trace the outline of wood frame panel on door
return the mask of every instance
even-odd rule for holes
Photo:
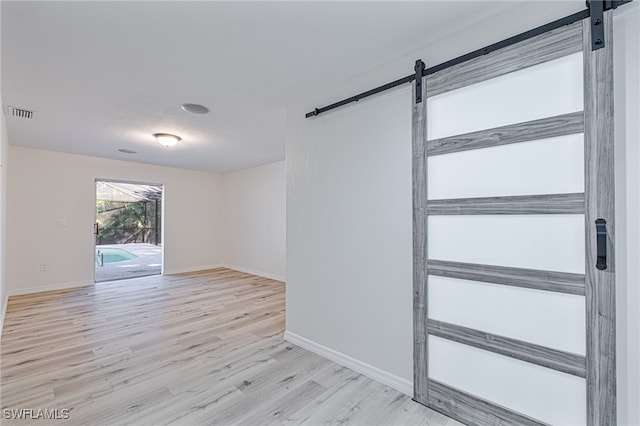
[[[597,50],[591,50],[591,25],[588,19],[546,33],[427,76],[421,81],[422,101],[416,102],[416,81],[413,92],[412,167],[413,171],[414,391],[415,400],[460,421],[470,424],[546,424],[541,420],[435,380],[429,377],[429,335],[586,379],[586,419],[589,426],[616,424],[615,343],[614,181],[613,122],[612,11],[604,14],[606,46]],[[586,338],[584,356],[488,332],[437,320],[428,316],[429,278],[437,276],[582,296],[585,301]],[[428,157],[568,135],[584,132],[584,193],[541,194],[428,200]],[[466,215],[559,215],[583,213],[585,224],[585,272],[578,273],[459,262],[429,258],[429,216]],[[427,98],[554,60],[583,51],[584,110],[470,133],[427,140]]]

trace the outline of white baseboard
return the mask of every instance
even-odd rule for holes
[[[13,289],[8,291],[8,296],[13,296],[29,294],[51,291],[69,289],[73,288],[90,286],[94,284],[92,281],[78,281],[74,282],[59,283],[50,285]]]
[[[277,275],[264,272],[238,266],[229,264],[223,264],[222,266],[226,268],[258,276],[275,280],[284,282],[286,281],[284,276]]]
[[[175,269],[165,270],[163,272],[164,275],[169,275],[180,274],[185,273],[196,272],[224,267],[224,264],[214,264],[210,265],[200,266],[195,267],[179,268]]]
[[[4,321],[7,309],[8,300],[8,296],[6,293],[4,299],[2,302],[0,317],[0,335],[2,334]]]
[[[284,339],[289,342],[308,350],[321,356],[353,370],[368,377],[393,388],[404,394],[411,396],[413,393],[413,386],[412,382],[351,357],[347,355],[322,345],[291,332],[287,330],[284,334]]]

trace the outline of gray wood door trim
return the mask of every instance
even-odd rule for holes
[[[480,57],[468,61],[427,76],[427,84],[429,88],[429,96],[433,96],[523,69],[578,52],[582,49],[582,22],[577,22],[566,27],[556,29],[517,44],[512,45]]]
[[[507,267],[437,260],[429,259],[427,265],[429,275],[477,281],[526,288],[578,295],[585,295],[585,277],[581,274]]]
[[[538,426],[547,424],[540,421],[508,409],[429,378],[430,385],[429,400],[429,407],[442,413],[454,419],[469,425],[505,425]]]
[[[416,81],[412,83],[412,179],[413,221],[413,311],[414,343],[414,400],[426,405],[428,397],[428,376],[427,365],[428,359],[427,352],[428,342],[426,329],[428,316],[427,307],[427,225],[428,221],[427,212],[427,158],[426,153],[427,123],[427,85],[423,77],[422,92],[422,102],[416,104]]]
[[[580,133],[584,132],[584,112],[577,112],[520,123],[443,138],[430,140],[426,143],[428,156],[438,155],[516,143]]]
[[[585,214],[584,193],[571,193],[569,194],[559,194],[516,196],[473,198],[428,200],[427,205],[427,215],[480,215],[491,214],[495,215],[514,214]]]
[[[584,69],[585,137],[586,269],[587,355],[587,412],[588,426],[616,425],[616,358],[615,280],[614,165],[613,92],[613,27],[612,12],[608,11],[604,16],[605,47],[591,51],[591,28],[589,20],[583,20],[584,36]],[[607,221],[607,270],[596,270],[596,244],[595,221],[598,217]]]
[[[586,377],[585,357],[580,355],[566,352],[519,340],[493,334],[436,320],[430,319],[428,323],[428,330],[429,334],[488,351],[538,365],[582,378]]]

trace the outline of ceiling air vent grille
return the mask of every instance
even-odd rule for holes
[[[31,119],[36,119],[36,115],[37,115],[36,111],[16,107],[12,106],[8,106],[8,115],[11,116],[20,118]]]

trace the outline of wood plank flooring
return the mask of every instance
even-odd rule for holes
[[[97,284],[91,287],[10,297],[2,336],[0,402],[3,409],[0,418],[2,424],[143,425],[173,424],[178,425],[221,424],[259,425],[336,424],[369,425],[457,425],[455,421],[415,403],[407,396],[357,373],[284,341],[284,283],[221,268],[197,273],[168,276],[159,276]],[[5,409],[33,409],[33,417],[42,409],[69,409],[69,418],[65,420],[22,419],[8,421]]]

